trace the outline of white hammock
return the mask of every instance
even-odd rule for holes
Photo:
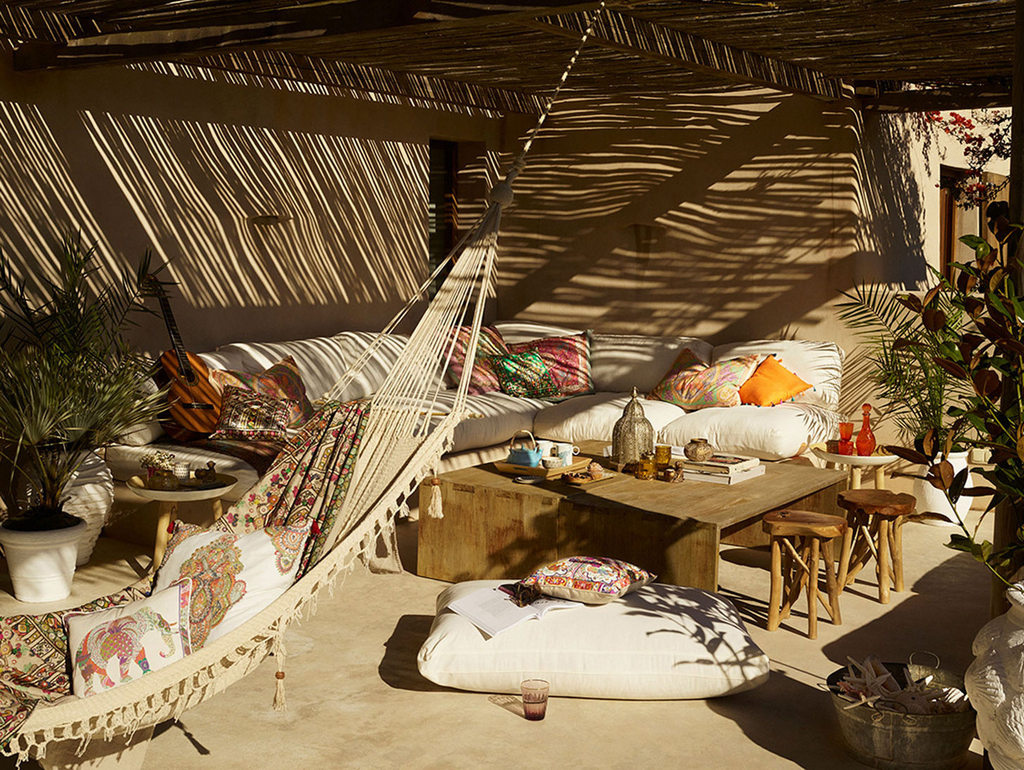
[[[488,208],[479,221],[328,394],[329,399],[341,393],[375,355],[388,333],[395,328],[449,264],[453,267],[378,392],[373,396],[348,492],[327,541],[327,554],[282,596],[240,627],[179,661],[126,684],[86,698],[69,697],[54,704],[37,706],[4,752],[21,760],[44,757],[48,743],[76,741],[81,754],[95,736],[130,738],[140,730],[178,716],[247,675],[273,651],[278,664],[278,686],[274,706],[283,709],[284,633],[289,623],[304,611],[312,612],[321,593],[375,548],[379,536],[392,542],[395,513],[452,444],[453,430],[464,417],[469,375],[468,363],[449,410],[438,422],[431,419],[456,340],[452,330],[462,324],[469,309],[474,309],[465,360],[474,361],[485,302],[492,291],[501,209],[512,201],[512,184],[525,165],[525,158],[604,7],[595,12],[561,79],[505,179],[491,190]]]

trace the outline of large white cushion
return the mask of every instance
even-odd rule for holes
[[[763,407],[748,405],[729,407],[714,407],[688,413],[663,427],[657,435],[660,442],[680,446],[687,444],[693,438],[705,438],[718,450],[755,456],[767,460],[778,460],[803,453],[809,445],[830,438],[837,429],[838,415],[834,412],[815,405],[789,402],[777,406]]]
[[[452,601],[484,587],[492,587],[506,581],[470,581],[451,586],[439,594],[435,622],[417,657],[420,674],[436,684],[468,690],[518,694],[523,679],[539,677],[550,681],[550,695],[641,700],[704,698],[744,691],[762,684],[769,675],[769,660],[749,637],[734,606],[720,597],[696,588],[651,584],[608,604],[550,611],[543,619],[527,621],[489,639],[469,621],[446,608]]]
[[[520,430],[532,430],[535,415],[548,404],[540,399],[518,398],[499,392],[490,392],[485,394],[469,395],[466,400],[467,413],[471,416],[459,423],[455,428],[451,452],[458,452],[485,447],[508,441]],[[434,411],[447,413],[455,396],[454,391],[440,393]],[[433,422],[439,422],[441,417],[436,415]]]
[[[334,385],[370,344],[377,334],[369,332],[344,332],[332,337],[320,337],[294,341],[265,343],[233,343],[219,347],[213,352],[200,354],[202,358],[214,368],[256,372],[262,371],[290,354],[296,361],[310,400],[315,400],[323,396]],[[374,358],[341,395],[343,401],[366,397],[377,390],[395,363],[408,338],[402,335],[388,335]]]
[[[792,400],[797,403],[815,404],[832,409],[838,409],[844,353],[835,343],[803,340],[757,340],[716,346],[713,351],[712,363],[754,354],[764,358],[774,353],[783,365],[813,387],[798,395]]]
[[[667,336],[655,337],[596,333],[592,334],[591,361],[591,371],[596,391],[629,392],[635,386],[642,395],[652,390],[667,373],[681,350],[685,347],[689,348],[703,361],[710,361],[713,349],[710,343],[696,338]]]
[[[611,442],[614,424],[621,418],[626,405],[632,394],[618,393],[596,393],[577,397],[549,406],[538,413],[534,419],[534,434],[539,437],[576,443],[589,440]],[[685,414],[681,408],[667,402],[652,400],[643,400],[644,415],[652,424],[655,434],[664,426]]]

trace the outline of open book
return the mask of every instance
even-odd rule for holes
[[[544,597],[524,607],[517,606],[509,595],[497,587],[480,589],[450,603],[449,608],[470,621],[488,636],[494,636],[522,622],[532,618],[540,618],[553,609],[582,607],[583,603],[567,600]]]

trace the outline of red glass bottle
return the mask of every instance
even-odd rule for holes
[[[856,446],[857,454],[861,456],[867,456],[872,454],[876,446],[876,440],[870,426],[870,420],[871,404],[865,404],[862,406],[863,418],[862,427],[856,438]]]

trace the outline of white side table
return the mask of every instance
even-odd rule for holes
[[[215,520],[220,518],[223,512],[221,500],[237,483],[236,477],[217,473],[216,484],[199,488],[181,487],[177,489],[149,489],[140,476],[132,476],[126,484],[133,492],[146,499],[159,501],[160,506],[153,560],[153,568],[158,567],[162,559],[170,534],[169,530],[172,523],[176,520],[178,503],[208,500],[212,500]]]
[[[828,452],[824,444],[817,444],[810,447],[816,456],[826,461],[829,467],[833,467],[837,465],[846,465],[849,469],[850,489],[861,489],[863,468],[872,468],[874,472],[874,488],[879,489],[886,489],[884,468],[900,459],[896,455],[886,454],[874,454],[866,456],[854,455],[844,455]]]

